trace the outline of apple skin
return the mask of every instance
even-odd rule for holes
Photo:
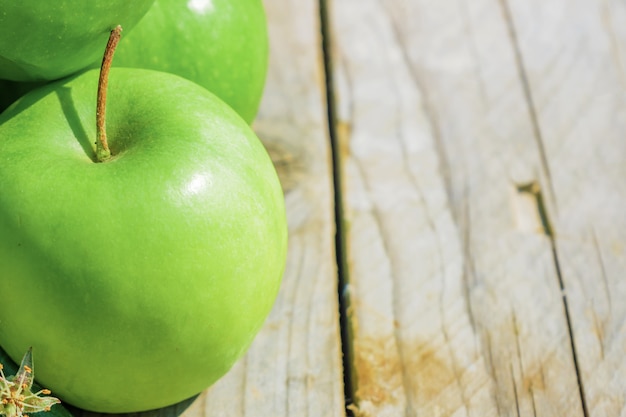
[[[256,116],[266,80],[268,61],[268,38],[266,16],[261,0],[156,0],[154,5],[131,33],[123,37],[116,52],[113,66],[146,68],[173,73],[193,81],[207,88],[237,111],[250,124]]]
[[[36,353],[36,379],[65,402],[87,410],[112,413],[133,412],[166,406],[195,395],[220,378],[245,352],[270,311],[281,281],[286,257],[287,231],[283,194],[272,162],[249,126],[233,110],[204,88],[174,75],[146,70],[113,68],[110,75],[107,109],[108,140],[114,156],[107,162],[93,163],[95,135],[95,106],[98,71],[93,71],[48,85],[25,95],[0,116],[0,289],[0,344],[16,362],[31,345]]]
[[[100,1],[66,0],[43,1],[39,0],[0,0],[0,78],[16,81],[34,81],[58,79],[84,69],[100,61],[111,30],[119,24],[128,32],[147,12],[155,0],[114,0]]]

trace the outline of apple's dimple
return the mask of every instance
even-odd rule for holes
[[[95,71],[33,91],[0,116],[0,254],[0,283],[4,293],[0,309],[0,344],[16,360],[31,345],[38,354],[38,379],[63,400],[78,407],[103,412],[131,412],[165,406],[194,395],[223,375],[248,347],[272,306],[280,283],[285,262],[287,232],[283,197],[276,173],[263,146],[243,119],[208,91],[179,77],[152,71],[119,68],[111,72],[107,117],[108,135],[114,158],[104,163],[93,163],[95,132],[95,93],[98,75]]]

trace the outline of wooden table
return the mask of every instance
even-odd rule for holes
[[[284,186],[290,230],[289,256],[282,288],[273,311],[246,357],[187,409],[183,416],[329,417],[346,415],[346,406],[354,416],[566,416],[626,417],[626,1],[618,0],[328,0],[265,0],[271,40],[271,64],[263,103],[255,128],[274,160]]]

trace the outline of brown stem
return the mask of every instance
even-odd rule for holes
[[[97,137],[96,146],[96,157],[98,162],[103,162],[110,158],[111,154],[107,141],[106,128],[106,101],[109,73],[113,58],[114,53],[121,36],[122,29],[119,25],[112,30],[106,47],[100,71],[97,97],[96,120]]]

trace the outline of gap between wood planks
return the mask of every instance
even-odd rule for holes
[[[353,416],[352,408],[354,404],[354,395],[356,387],[355,371],[353,367],[352,331],[349,316],[350,303],[348,293],[348,274],[346,244],[346,231],[344,219],[344,208],[342,194],[343,183],[342,178],[342,168],[340,152],[340,140],[337,129],[337,118],[333,76],[331,24],[328,9],[328,0],[319,0],[319,12],[326,95],[328,129],[331,149],[334,199],[334,215],[336,231],[335,238],[335,248],[338,278],[338,298],[341,339],[342,359],[344,383],[345,413],[349,417]]]

